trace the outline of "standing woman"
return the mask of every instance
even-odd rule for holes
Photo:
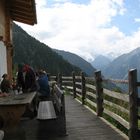
[[[37,90],[36,80],[36,76],[34,71],[29,65],[25,64],[23,65],[19,65],[18,68],[17,80],[17,84],[19,88],[22,88],[23,93],[25,93],[32,92]]]
[[[24,94],[26,92],[30,92],[37,91],[36,76],[35,72],[34,72],[33,68],[26,64],[25,64],[23,68],[23,74],[24,82],[24,86],[25,86],[23,90]]]
[[[1,83],[1,91],[4,93],[9,93],[11,89],[11,84],[10,83],[8,74],[4,74],[2,77],[3,79]]]

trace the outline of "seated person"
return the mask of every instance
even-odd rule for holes
[[[48,81],[48,77],[46,73],[44,71],[40,70],[38,73],[39,78],[38,79],[37,81],[39,86],[39,91],[38,89],[39,93],[39,96],[41,96],[45,97],[49,99],[50,97],[50,89]]]
[[[1,87],[0,85],[1,89],[1,91],[4,93],[10,93],[11,88],[11,84],[10,83],[8,74],[4,74],[2,77],[3,79],[1,83]]]

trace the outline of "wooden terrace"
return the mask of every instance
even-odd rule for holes
[[[58,74],[58,76],[50,76],[49,78],[52,84],[52,88],[51,92],[54,98],[53,101],[56,112],[57,118],[55,119],[39,120],[36,118],[32,119],[26,118],[28,119],[22,118],[19,124],[16,128],[9,131],[5,131],[5,135],[4,140],[50,140],[60,140],[58,139],[67,140],[108,140],[106,139],[115,140],[123,140],[127,139],[132,140],[140,140],[140,126],[139,122],[140,116],[139,112],[140,100],[138,96],[138,87],[140,86],[140,82],[137,81],[137,70],[130,70],[128,80],[103,79],[100,71],[95,72],[95,77],[85,77],[82,72],[80,76],[76,76],[73,72],[72,76],[68,77]],[[126,84],[129,89],[128,93],[122,93],[113,91],[106,88],[102,85],[111,81],[111,82]]]
[[[99,118],[93,113],[83,106],[80,103],[73,99],[74,98],[70,95],[66,95],[65,97],[66,109],[66,120],[67,134],[69,135],[63,136],[59,136],[57,133],[58,130],[57,121],[53,121],[40,122],[35,118],[32,120],[22,120],[19,127],[18,131],[16,130],[6,134],[4,140],[109,140],[107,139],[114,140],[124,140],[127,138],[123,137],[123,133],[118,133],[116,130],[109,125],[105,123],[102,119]]]

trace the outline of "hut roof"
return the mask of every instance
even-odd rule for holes
[[[35,0],[10,0],[10,3],[9,0],[7,0],[8,5],[11,18],[13,20],[27,24],[32,25],[33,25],[37,23],[36,12]]]

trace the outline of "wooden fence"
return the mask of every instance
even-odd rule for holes
[[[85,77],[83,72],[82,71],[80,76],[76,76],[74,72],[73,71],[72,76],[69,77],[63,76],[60,74],[57,76],[50,76],[50,80],[55,81],[58,83],[59,87],[69,91],[73,96],[74,98],[78,98],[82,103],[83,105],[85,104],[89,106],[91,108],[96,111],[98,117],[103,117],[108,120],[114,120],[111,122],[114,122],[115,126],[119,127],[119,129],[124,130],[122,131],[128,134],[129,140],[136,140],[140,139],[140,132],[139,128],[140,122],[139,120],[140,118],[138,109],[140,105],[140,100],[138,97],[138,86],[140,86],[140,82],[137,81],[137,69],[133,69],[129,71],[128,76],[128,80],[120,80],[108,79],[104,79],[101,74],[101,71],[96,71],[94,77]],[[123,84],[127,84],[129,88],[128,94],[116,92],[112,90],[106,89],[105,86],[107,82]]]

